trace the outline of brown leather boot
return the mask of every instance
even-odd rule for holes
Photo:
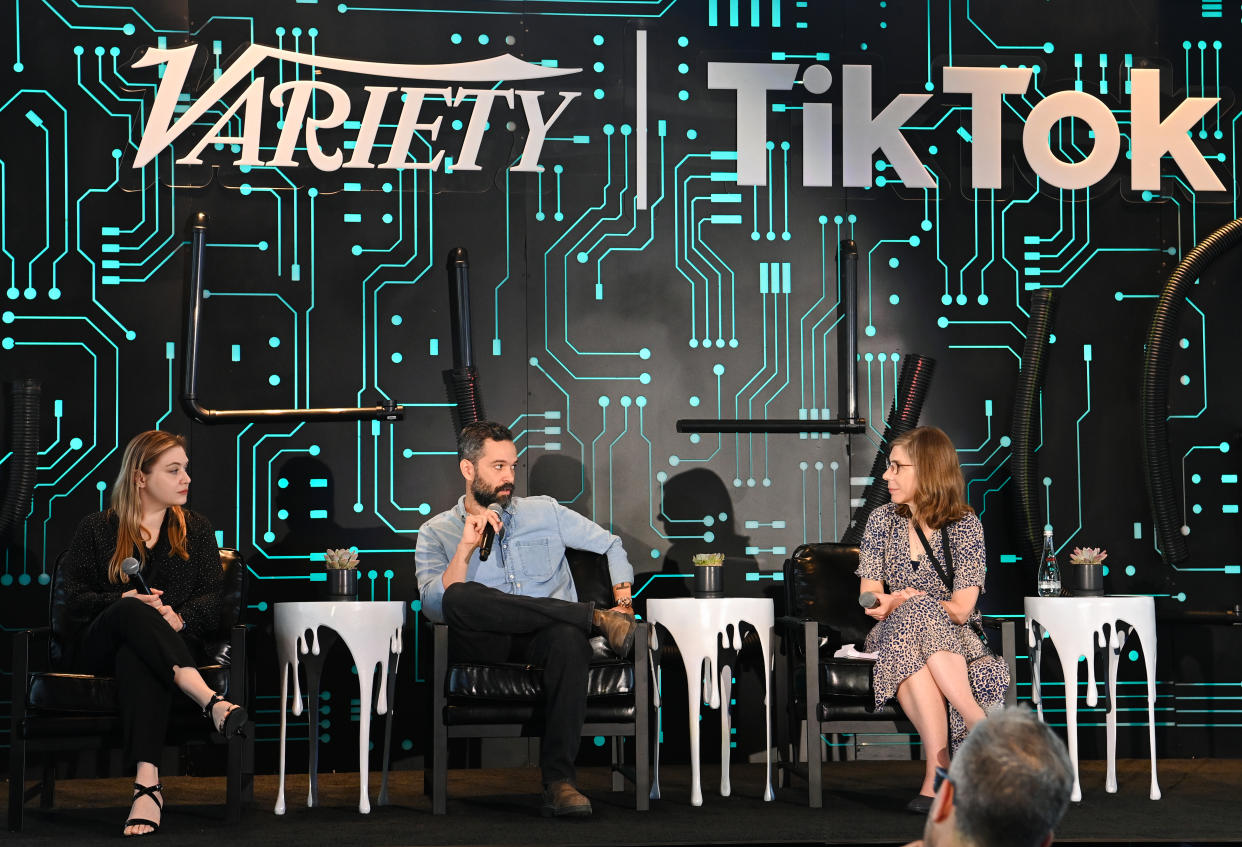
[[[578,791],[573,784],[567,781],[557,781],[546,786],[543,792],[543,801],[542,812],[543,816],[588,816],[592,814],[592,807],[589,799]]]
[[[593,624],[606,639],[613,652],[620,658],[627,658],[632,651],[634,636],[637,626],[635,619],[630,615],[610,610],[595,609],[593,615]]]

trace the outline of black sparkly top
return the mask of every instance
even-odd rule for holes
[[[172,553],[167,532],[172,513],[167,513],[156,543],[147,550],[141,573],[149,588],[163,590],[162,601],[173,608],[186,622],[186,634],[203,640],[215,632],[220,619],[220,598],[223,576],[215,535],[210,523],[205,517],[186,509],[186,545],[189,556],[187,561]],[[116,546],[119,522],[115,514],[97,513],[85,517],[79,524],[61,563],[67,592],[67,612],[65,630],[56,634],[61,643],[72,650],[76,647],[83,631],[101,611],[127,591],[139,587],[135,579],[125,583],[111,583],[108,578],[108,565]],[[143,561],[135,547],[133,555]]]

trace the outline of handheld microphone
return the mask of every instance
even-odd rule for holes
[[[877,607],[881,604],[878,598],[873,592],[868,591],[860,594],[858,599],[859,605],[866,609],[872,609]]]
[[[480,548],[480,561],[485,561],[489,558],[496,534],[496,530],[490,522],[484,527]],[[494,512],[499,516],[503,515],[503,510],[498,504],[493,503],[488,506],[488,510]]]
[[[150,595],[151,593],[141,573],[141,565],[135,557],[128,557],[121,563],[121,569],[129,576],[137,581],[139,593]]]

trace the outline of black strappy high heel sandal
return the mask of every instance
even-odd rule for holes
[[[156,804],[162,815],[162,801],[154,795],[158,792],[162,794],[162,783],[149,786],[143,786],[135,782],[133,786],[135,790],[131,803],[131,809],[135,801],[146,795]],[[151,827],[150,832],[136,833],[123,833],[125,837],[142,837],[157,834],[161,823],[142,818],[129,818],[125,823],[124,827],[143,825]]]
[[[212,708],[216,703],[227,702],[223,695],[215,693],[203,708],[203,714],[212,724],[220,735],[227,739],[240,735],[244,735],[244,728],[248,720],[248,713],[242,705],[232,704],[234,707],[227,712],[221,725],[216,726],[212,713]]]

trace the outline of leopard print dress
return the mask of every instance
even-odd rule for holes
[[[973,609],[967,624],[955,625],[939,602],[952,596],[923,550],[914,561],[910,559],[909,520],[900,516],[892,503],[876,509],[869,518],[860,550],[858,577],[883,581],[890,593],[909,587],[928,593],[904,602],[885,620],[877,622],[866,638],[865,650],[879,654],[872,673],[876,709],[893,699],[900,683],[923,667],[929,655],[940,650],[957,653],[966,659],[971,690],[985,713],[1001,706],[1010,682],[1007,665],[988,650],[976,633],[972,622],[980,620],[979,608]],[[982,525],[972,512],[947,527],[954,568],[954,590],[977,587],[984,592],[986,560]],[[965,722],[950,704],[949,711],[953,750],[966,736]],[[928,533],[928,541],[942,568],[946,565],[940,532]]]

